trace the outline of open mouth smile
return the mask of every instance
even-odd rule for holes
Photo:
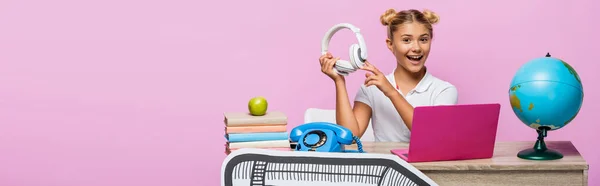
[[[420,61],[423,57],[423,55],[407,55],[407,58],[411,61],[416,62]]]

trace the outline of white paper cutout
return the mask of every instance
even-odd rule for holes
[[[225,158],[221,170],[221,186],[298,186],[302,185],[323,186],[438,186],[435,182],[410,164],[396,156],[391,154],[359,153],[312,152],[294,151],[283,151],[253,148],[245,148],[234,151]]]

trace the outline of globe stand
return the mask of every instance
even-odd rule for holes
[[[559,159],[563,158],[563,155],[559,152],[555,150],[549,149],[547,147],[544,141],[544,139],[547,135],[547,131],[551,130],[549,129],[551,128],[543,126],[537,129],[538,136],[537,140],[533,148],[531,149],[526,149],[519,152],[517,156],[520,158],[524,159],[533,160],[552,160]]]

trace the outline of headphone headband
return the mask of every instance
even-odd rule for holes
[[[327,32],[323,38],[322,41],[322,55],[326,54],[328,52],[328,48],[330,41],[335,33],[344,28],[349,29],[353,32],[354,32],[358,41],[358,45],[360,46],[360,56],[362,60],[366,60],[367,58],[367,50],[364,39],[361,33],[360,34],[360,29],[351,24],[347,23],[341,23],[335,25],[331,28]]]

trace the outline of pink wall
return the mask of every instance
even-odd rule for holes
[[[0,185],[23,186],[73,186],[176,185],[181,186],[218,185],[220,167],[224,156],[222,111],[245,111],[247,102],[253,96],[261,95],[268,98],[271,110],[281,110],[289,115],[290,128],[302,123],[303,110],[309,107],[334,108],[334,88],[332,82],[319,71],[320,38],[329,27],[339,22],[349,22],[361,27],[368,43],[371,62],[388,73],[394,68],[393,58],[384,45],[385,29],[379,24],[379,16],[388,8],[429,8],[441,15],[441,23],[435,27],[436,36],[428,65],[434,74],[455,84],[460,89],[460,103],[500,102],[503,106],[498,140],[535,140],[535,132],[519,122],[510,109],[507,91],[512,75],[521,64],[548,52],[567,61],[577,69],[584,82],[586,96],[582,111],[572,124],[562,130],[549,133],[548,140],[572,140],[590,164],[590,185],[600,185],[600,152],[597,145],[599,126],[596,120],[600,99],[600,84],[596,82],[600,53],[594,49],[600,41],[597,19],[599,3],[592,1],[455,1],[406,1],[350,2],[341,0],[327,1],[213,1],[211,5],[197,1],[74,1],[30,1],[0,0],[0,173]],[[347,45],[354,41],[350,32],[345,31],[333,38],[333,54],[347,56]],[[360,72],[348,78],[348,86],[352,97],[363,79]]]

